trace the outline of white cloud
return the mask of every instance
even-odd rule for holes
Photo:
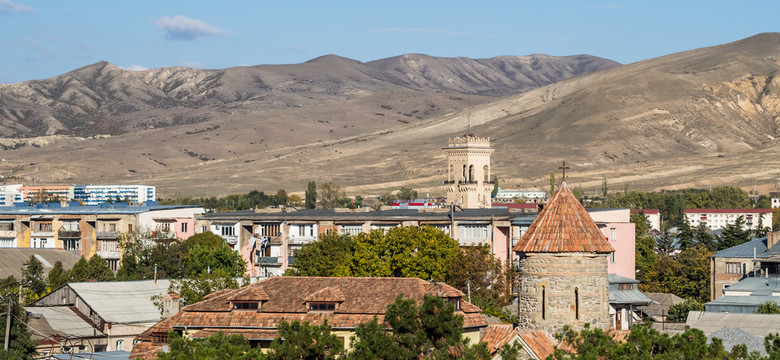
[[[181,66],[193,68],[201,69],[205,67],[205,65],[201,63],[193,61],[183,60],[179,60],[179,65]]]
[[[485,37],[498,38],[498,36],[493,34],[484,34],[464,32],[451,31],[451,30],[435,28],[385,28],[376,30],[376,32],[402,32],[425,33],[429,33],[445,35],[450,36],[457,36],[480,37]]]
[[[157,27],[166,31],[166,36],[173,40],[193,40],[208,36],[219,36],[227,34],[227,31],[211,25],[199,20],[180,15],[177,15],[172,17],[164,16],[159,19],[153,21]]]
[[[119,67],[126,70],[135,71],[142,71],[150,69],[141,65],[135,64],[131,64],[130,66],[126,67],[121,67],[121,66]]]
[[[28,7],[23,5],[16,4],[9,0],[0,0],[0,15],[6,15],[22,13],[28,13],[33,12],[33,8]]]

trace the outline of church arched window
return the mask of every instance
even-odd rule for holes
[[[541,286],[541,316],[544,321],[546,318],[546,290],[545,286]]]

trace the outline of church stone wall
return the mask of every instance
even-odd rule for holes
[[[521,253],[519,263],[519,326],[524,329],[546,331],[553,334],[562,330],[565,324],[580,330],[586,322],[593,326],[608,329],[610,324],[608,297],[607,254],[583,253]],[[575,288],[577,290],[579,306],[575,306]],[[544,287],[544,317],[543,319],[542,292]],[[580,316],[576,318],[577,311]]]

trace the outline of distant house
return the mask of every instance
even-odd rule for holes
[[[648,293],[646,292],[643,294],[651,300],[651,304],[640,306],[637,309],[640,313],[654,322],[658,323],[666,321],[670,307],[684,302],[686,300],[670,293]]]
[[[610,314],[612,318],[611,329],[618,330],[630,330],[635,323],[642,322],[636,311],[637,307],[651,304],[653,301],[638,290],[639,281],[629,278],[614,274],[608,274],[609,286],[609,294]]]
[[[724,228],[727,224],[734,224],[740,216],[745,220],[744,228],[753,230],[757,229],[760,222],[763,227],[771,227],[773,218],[771,209],[685,209],[684,214],[685,218],[692,227],[697,227],[702,224],[711,230],[716,230]]]
[[[47,324],[51,332],[42,334],[48,338],[55,339],[55,344],[46,344],[50,347],[39,347],[40,354],[48,349],[53,354],[71,351],[78,352],[128,351],[132,347],[134,338],[161,320],[161,311],[153,302],[151,297],[155,295],[163,296],[167,294],[170,283],[166,280],[143,280],[139,281],[94,282],[71,282],[51,292],[25,308],[39,324]],[[166,309],[170,312],[178,311],[177,303],[167,302],[174,309]],[[67,336],[67,332],[74,332],[77,336]]]
[[[499,202],[512,202],[515,200],[523,200],[534,203],[539,202],[544,202],[547,198],[547,192],[539,190],[506,190],[499,188],[494,199]]]
[[[774,208],[780,207],[780,197],[772,197],[771,200],[771,207]]]
[[[778,241],[780,237],[780,232],[772,232],[766,237],[753,239],[748,242],[716,252],[710,259],[711,265],[711,299],[715,300],[721,297],[727,289],[746,277],[753,276],[763,277],[768,276],[773,277],[780,276],[780,245]]]
[[[648,230],[653,231],[651,230],[660,231],[661,229],[661,217],[659,209],[639,209],[637,210],[632,210],[632,213],[639,213],[644,214],[649,222],[650,226]]]
[[[747,277],[732,285],[724,290],[724,295],[705,304],[705,311],[709,312],[732,313],[754,313],[760,304],[770,301],[780,304],[780,277],[776,276],[770,277]]]
[[[297,320],[320,326],[326,319],[334,332],[344,343],[346,349],[350,348],[356,325],[376,319],[383,324],[387,305],[393,303],[398,295],[416,300],[420,305],[425,295],[438,296],[453,304],[457,314],[464,316],[463,335],[473,344],[480,341],[480,333],[487,325],[479,308],[463,300],[464,293],[446,284],[430,282],[415,278],[339,278],[317,277],[287,277],[281,276],[265,279],[239,289],[224,290],[213,293],[203,301],[187,306],[171,318],[162,321],[137,338],[130,358],[155,358],[156,351],[166,345],[168,332],[173,330],[193,338],[204,338],[221,331],[227,335],[240,334],[249,340],[252,346],[268,347],[273,339],[279,336],[277,327],[281,318],[289,322]]]

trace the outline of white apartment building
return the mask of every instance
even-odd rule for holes
[[[22,203],[24,199],[24,195],[21,189],[22,184],[10,184],[6,185],[0,185],[0,206],[12,206],[16,203]]]
[[[774,197],[772,198],[771,199],[771,208],[775,208],[780,207],[780,198],[778,197]]]
[[[126,200],[136,202],[154,201],[156,197],[156,188],[153,186],[139,185],[76,185],[73,189],[74,200],[80,201],[85,205],[96,205],[100,203],[109,201]]]
[[[771,209],[685,209],[684,214],[691,227],[697,227],[702,223],[711,230],[723,229],[726,225],[735,223],[741,215],[745,221],[745,228],[754,230],[758,228],[759,220],[761,220],[762,226],[771,228],[773,221],[773,217]]]
[[[500,188],[497,192],[495,197],[496,201],[510,202],[516,199],[520,199],[529,200],[533,202],[542,201],[546,199],[547,195],[546,191],[532,190],[504,190]]]

